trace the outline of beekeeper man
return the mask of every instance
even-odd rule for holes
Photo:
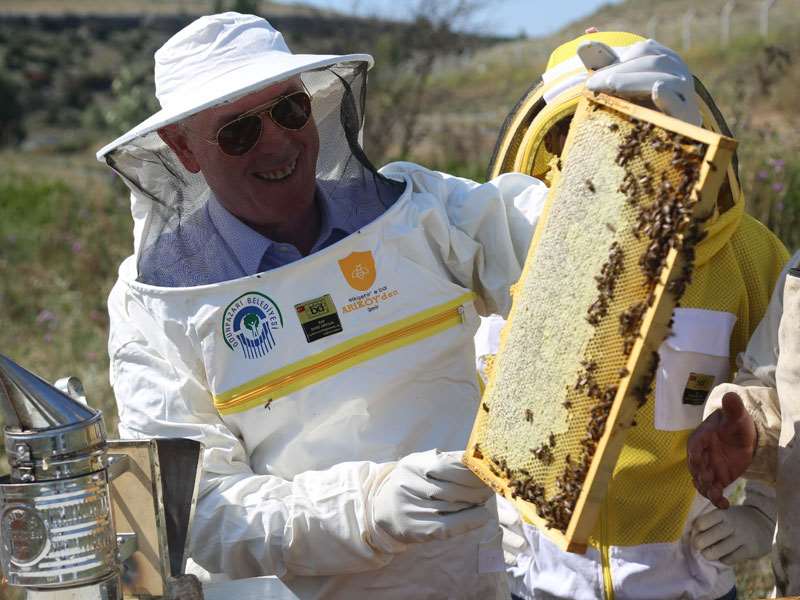
[[[706,237],[696,246],[695,271],[674,315],[673,335],[662,344],[654,390],[636,416],[637,425],[627,435],[585,556],[563,552],[535,528],[522,523],[514,506],[500,498],[499,509],[512,592],[520,598],[560,598],[578,600],[601,598],[644,600],[736,598],[733,564],[769,553],[774,528],[775,504],[771,489],[750,483],[744,504],[722,512],[696,493],[686,467],[685,445],[691,430],[700,423],[705,399],[714,384],[728,381],[735,368],[734,361],[766,310],[771,290],[788,256],[783,246],[765,227],[744,213],[744,201],[734,165],[719,196],[716,213],[706,228]],[[568,125],[584,85],[621,89],[635,85],[624,72],[634,67],[643,72],[675,57],[643,55],[642,37],[622,32],[595,32],[565,43],[553,52],[540,82],[531,89],[517,108],[530,122],[527,138],[540,141],[530,149],[534,159],[533,174],[546,181],[552,180]],[[681,77],[688,85],[680,92],[694,99],[700,113],[683,118],[719,132],[729,133],[723,118],[698,80],[693,91],[688,68]],[[485,320],[475,339],[480,367],[495,350],[503,320],[495,315]],[[591,76],[584,67],[587,45],[604,44],[594,61],[622,62],[626,66],[616,70],[605,69]]]
[[[131,187],[135,253],[124,261],[109,300],[111,377],[119,408],[121,434],[126,437],[179,436],[205,443],[204,474],[192,535],[191,556],[207,570],[237,578],[276,573],[300,598],[506,598],[499,530],[490,493],[459,461],[480,398],[471,343],[481,314],[508,314],[510,285],[518,279],[532,232],[530,205],[541,204],[546,185],[522,174],[509,174],[482,185],[400,162],[375,171],[359,144],[369,55],[326,56],[293,54],[266,20],[227,12],[198,19],[165,43],[155,54],[155,81],[160,111],[97,153]],[[656,82],[651,68],[643,81],[648,94]],[[673,96],[670,106],[684,111],[684,101]],[[661,46],[647,46],[653,56],[663,52]]]
[[[800,430],[800,335],[798,331],[800,320],[800,253],[793,257],[776,286],[766,315],[757,328],[746,349],[739,357],[739,371],[733,383],[719,386],[713,390],[705,410],[706,419],[690,437],[688,448],[689,465],[698,490],[726,512],[732,511],[722,493],[725,487],[742,474],[776,487],[778,513],[773,565],[778,596],[800,595],[800,522],[798,518],[800,470],[800,452],[797,437]]]

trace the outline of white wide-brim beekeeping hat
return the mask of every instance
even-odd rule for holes
[[[293,54],[286,44],[281,33],[275,29],[263,18],[231,12],[200,17],[170,38],[155,54],[155,78],[156,96],[161,106],[160,110],[126,133],[98,151],[97,158],[102,161],[105,155],[130,141],[211,107],[226,103],[302,73],[341,63],[364,62],[369,69],[373,63],[372,56],[365,54],[333,55]]]

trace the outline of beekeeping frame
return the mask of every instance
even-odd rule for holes
[[[514,503],[524,517],[565,550],[584,553],[628,428],[633,424],[637,407],[648,396],[660,344],[668,334],[672,312],[690,276],[694,244],[699,240],[703,222],[715,217],[717,195],[736,145],[733,140],[620,99],[587,93],[577,107],[561,158],[561,171],[555,178],[537,226],[522,275],[516,287],[512,306],[463,461],[487,483]],[[516,169],[529,173],[531,158],[522,139]]]

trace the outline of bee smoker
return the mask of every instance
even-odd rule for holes
[[[0,409],[5,418],[5,446],[11,474],[0,478],[0,571],[10,585],[28,589],[28,600],[122,600],[126,598],[150,598],[202,600],[201,586],[195,577],[183,574],[190,528],[200,476],[199,461],[201,444],[183,439],[108,441],[101,412],[86,406],[81,383],[74,376],[50,384],[0,354]]]
[[[117,600],[121,598],[116,534],[113,526],[108,485],[110,476],[106,434],[101,413],[80,403],[0,354],[0,404],[6,420],[5,447],[11,471],[10,475],[0,479],[0,565],[10,585],[44,590],[92,587],[98,600]]]
[[[167,438],[148,440],[107,440],[101,412],[88,407],[78,378],[64,378],[52,385],[0,354],[0,410],[5,418],[5,447],[12,473],[0,478],[0,573],[11,585],[27,589],[27,600],[226,600],[230,598],[260,598],[264,600],[298,600],[276,576],[211,584],[205,590],[195,576],[185,574],[191,526],[200,481],[202,444],[189,439]]]

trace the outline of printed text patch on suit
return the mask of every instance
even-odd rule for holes
[[[306,338],[309,343],[342,331],[342,326],[336,308],[330,295],[327,294],[321,297],[306,301],[295,305],[295,309]]]

